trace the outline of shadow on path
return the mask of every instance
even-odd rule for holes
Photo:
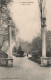
[[[41,59],[36,59],[32,57],[29,57],[28,59],[39,64],[41,64]],[[48,64],[47,67],[51,67],[51,64]]]
[[[40,59],[36,59],[32,57],[28,57],[28,59],[35,62],[39,64],[41,64],[41,60]]]

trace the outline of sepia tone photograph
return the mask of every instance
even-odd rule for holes
[[[51,0],[0,0],[0,80],[51,80],[51,9],[50,11],[51,5]]]

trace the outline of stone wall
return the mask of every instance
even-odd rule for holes
[[[13,65],[13,59],[7,58],[0,58],[0,66],[5,66],[12,67]]]
[[[46,58],[41,57],[41,66],[43,67],[51,65],[51,57],[44,57]]]

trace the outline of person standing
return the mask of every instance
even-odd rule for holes
[[[28,58],[28,53],[27,56]]]

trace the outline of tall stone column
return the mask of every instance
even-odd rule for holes
[[[41,35],[42,39],[42,53],[41,62],[41,66],[47,66],[47,62],[46,51],[46,27],[42,27],[41,29],[42,33],[41,31],[42,37]]]
[[[46,0],[39,0],[39,4],[41,17],[41,31],[42,43],[42,53],[41,62],[41,66],[47,66],[47,62],[46,51],[46,19],[45,8]]]
[[[9,42],[10,40],[10,46],[9,44],[10,47],[9,56],[12,57],[12,37],[11,30],[11,26],[9,26],[9,34],[10,38]]]
[[[46,57],[46,27],[42,27],[41,30],[42,31],[41,33],[42,35],[41,34],[42,38],[42,57]]]
[[[8,39],[9,43],[9,52],[7,61],[7,65],[10,67],[13,67],[13,63],[12,52],[12,37],[11,30],[11,26],[9,24],[8,28],[8,32],[9,36],[8,35],[9,41]]]
[[[8,29],[8,35],[9,33],[8,37],[9,47],[9,52],[8,57],[12,57],[12,37],[11,30],[11,26],[9,24]]]

